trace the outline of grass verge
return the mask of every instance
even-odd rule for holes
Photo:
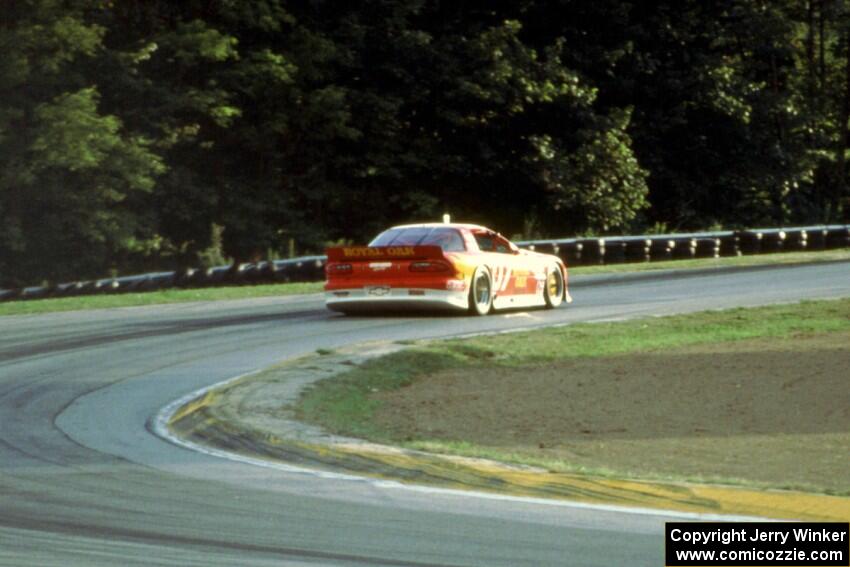
[[[424,344],[368,362],[336,378],[318,383],[301,398],[298,417],[337,433],[423,450],[537,466],[553,471],[588,474],[593,476],[721,483],[761,488],[791,488],[842,495],[850,495],[850,477],[840,449],[850,443],[850,402],[845,378],[850,356],[850,299],[748,309],[737,309],[615,323],[573,325],[569,327]],[[770,375],[774,366],[795,364],[801,366],[782,379]],[[548,374],[544,396],[528,396]],[[564,421],[552,431],[542,430],[540,421]],[[563,404],[563,412],[544,410],[547,403]],[[823,370],[812,365],[823,358],[833,365]],[[759,452],[776,459],[760,461],[752,456]],[[499,429],[514,428],[507,436],[492,435]],[[826,421],[811,418],[820,412],[832,416]],[[664,369],[676,368],[680,374],[665,377]],[[594,406],[601,409],[601,416],[582,409]],[[618,420],[623,423],[606,431],[604,425]],[[822,381],[821,374],[831,374],[830,381]],[[629,379],[637,372],[643,382]]]

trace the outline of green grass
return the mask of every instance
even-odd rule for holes
[[[215,301],[319,292],[322,288],[322,282],[315,283],[275,284],[194,289],[173,289],[155,292],[89,296],[6,302],[0,304],[0,316],[7,315],[34,314],[62,311],[115,308],[196,301]],[[668,269],[696,269],[824,262],[850,260],[850,250],[789,253],[710,259],[703,259],[577,267],[570,269],[570,275],[580,275],[639,272]]]
[[[620,322],[581,324],[543,330],[472,338],[462,342],[456,341],[431,347],[444,350],[473,353],[477,357],[489,357],[491,361],[505,365],[539,363],[572,356],[599,356],[639,352],[697,344],[765,337],[787,337],[797,333],[816,334],[850,329],[850,298],[834,301],[804,301],[800,303],[756,308],[742,308],[701,312],[692,314]]]
[[[172,289],[143,293],[110,294],[22,301],[0,303],[0,316],[9,315],[36,314],[63,311],[116,308],[160,304],[166,304],[197,301],[212,301],[255,298],[273,296],[303,294],[321,292],[323,284],[319,283],[294,283],[190,289]]]
[[[417,376],[425,375],[464,364],[466,360],[450,352],[444,355],[425,350],[416,349],[402,351],[372,360],[333,379],[322,381],[308,391],[300,401],[297,410],[299,418],[322,425],[332,431],[374,440],[388,441],[389,437],[380,428],[376,427],[371,418],[379,403],[369,397],[372,393],[403,387],[410,384]]]
[[[456,340],[419,343],[411,348],[369,361],[337,377],[319,382],[304,393],[297,409],[299,418],[319,425],[335,433],[422,450],[469,457],[478,457],[543,468],[551,471],[575,473],[604,477],[614,476],[745,485],[757,488],[768,486],[756,481],[717,477],[695,477],[691,475],[633,475],[627,470],[612,470],[603,465],[584,467],[560,460],[545,459],[519,451],[511,452],[455,439],[399,438],[375,422],[374,416],[381,403],[371,394],[401,388],[442,370],[480,369],[489,367],[527,367],[573,357],[595,357],[667,350],[685,346],[760,338],[787,338],[850,331],[850,298],[838,300],[806,301],[797,304],[725,310],[622,322],[577,324],[558,328]],[[771,487],[807,489],[812,487],[797,485]]]

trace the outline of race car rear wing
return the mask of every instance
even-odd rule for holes
[[[385,246],[381,247],[353,246],[331,247],[326,249],[326,254],[329,262],[347,262],[404,259],[405,260],[417,260],[443,257],[443,251],[440,246],[430,245],[423,246]]]

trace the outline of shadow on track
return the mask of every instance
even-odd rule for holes
[[[198,319],[174,320],[147,322],[130,322],[111,330],[35,344],[17,345],[9,349],[0,350],[0,363],[31,357],[88,348],[125,341],[161,336],[179,335],[193,332],[232,326],[241,326],[280,321],[326,318],[329,314],[325,309],[313,309],[304,311],[211,317]]]

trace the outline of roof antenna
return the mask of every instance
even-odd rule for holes
[[[446,214],[443,214],[442,219],[443,224],[450,224],[451,222],[451,218],[449,214],[448,213],[444,213]]]

